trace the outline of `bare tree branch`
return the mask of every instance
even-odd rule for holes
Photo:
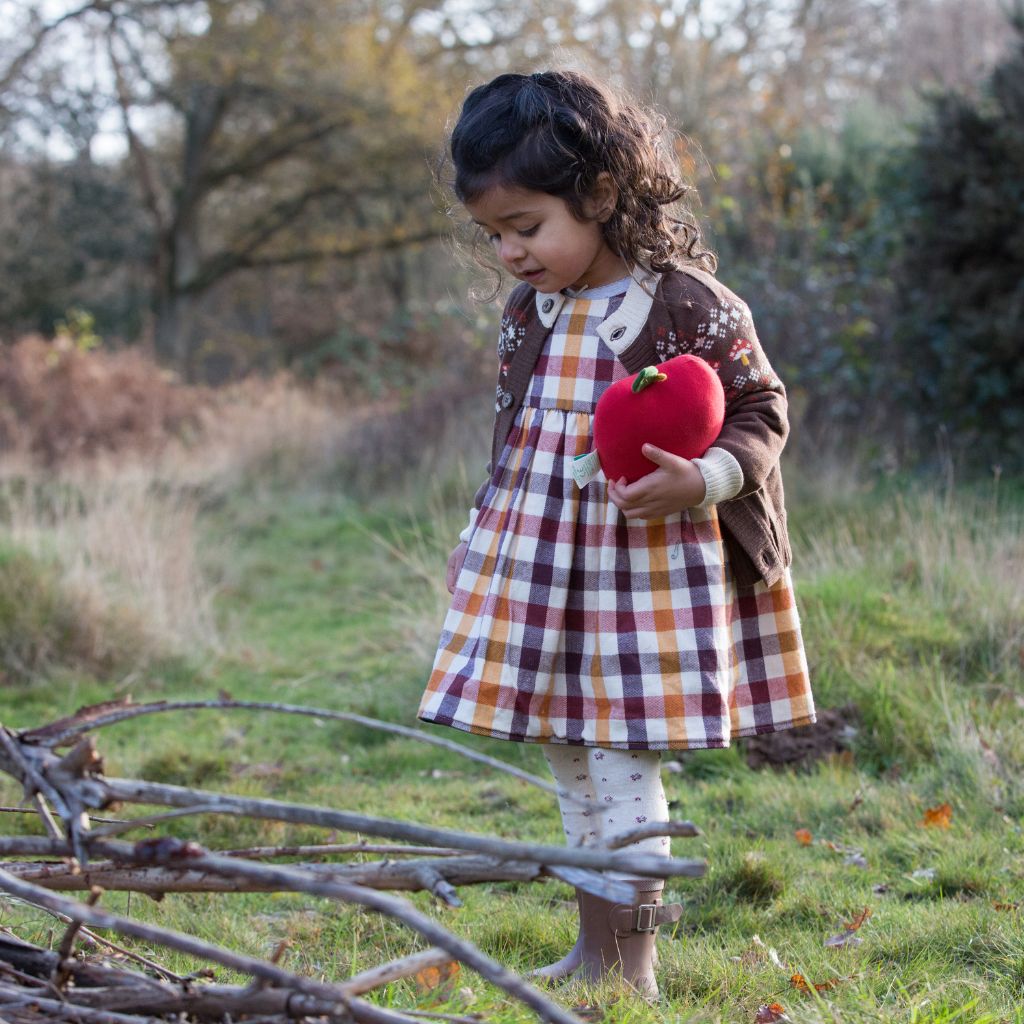
[[[0,79],[0,93],[5,92],[23,71],[27,65],[41,50],[49,35],[66,23],[77,19],[91,11],[106,11],[109,5],[105,0],[89,0],[89,2],[69,11],[53,20],[40,25],[22,51],[15,56]]]
[[[395,981],[414,975],[421,971],[443,966],[452,962],[451,955],[444,949],[432,948],[369,969],[352,976],[341,985],[351,995],[359,995]]]
[[[64,815],[68,838],[0,837],[0,856],[29,855],[63,858],[55,862],[8,864],[0,868],[0,891],[65,920],[69,924],[55,961],[44,960],[59,988],[73,980],[60,1005],[68,1020],[143,1024],[134,1012],[184,1013],[197,1020],[212,1021],[241,1016],[265,1024],[286,1024],[285,1017],[312,1015],[364,1024],[409,1024],[414,1018],[362,1002],[356,994],[449,960],[462,962],[553,1024],[573,1024],[573,1017],[486,954],[388,890],[425,890],[451,905],[459,906],[455,885],[500,879],[531,882],[550,875],[616,903],[634,899],[632,886],[602,873],[613,870],[649,878],[702,875],[704,863],[606,850],[539,846],[315,807],[132,780],[106,779],[90,729],[172,706],[109,703],[15,737],[0,726],[0,766],[30,790],[49,792]],[[93,906],[103,887],[160,894],[169,891],[237,892],[276,891],[302,893],[338,900],[386,915],[423,937],[434,949],[334,984],[301,977],[277,965],[283,946],[268,960],[246,956],[196,938],[100,910]],[[355,863],[270,864],[206,850],[197,844],[166,836],[125,843],[91,832],[85,808],[108,806],[112,801],[168,806],[194,813],[224,813],[354,831],[417,843],[439,842],[445,856]],[[87,984],[83,965],[70,956],[76,934],[88,935],[87,925],[115,931],[248,973],[256,982],[243,990],[187,985],[188,980],[162,971],[162,982],[124,974]],[[38,984],[16,985],[25,980],[7,972],[12,981],[0,983],[0,1006],[18,1021],[20,1010],[46,1002]],[[663,823],[618,836],[618,844],[657,834],[696,835],[693,823]],[[38,961],[38,951],[13,949],[0,936],[0,953],[16,972]],[[189,702],[176,706],[269,708],[276,711],[292,706],[220,701]],[[256,849],[276,857],[310,849],[316,856],[341,844]],[[375,720],[306,708],[291,708],[299,714],[350,719],[380,726]],[[85,904],[55,894],[89,887],[92,896]],[[163,814],[125,824],[131,827],[169,818]],[[345,845],[344,849],[365,852],[366,843]],[[456,850],[476,850],[477,856],[452,856]],[[54,750],[77,740],[63,757]]]
[[[454,936],[432,919],[395,897],[354,886],[333,882],[312,882],[302,873],[289,868],[267,866],[199,853],[188,858],[207,869],[244,877],[275,876],[280,884],[289,883],[303,891],[353,902],[396,918],[536,1011],[541,1018],[554,1024],[578,1024],[578,1019],[567,1013],[527,983],[466,942]],[[266,961],[236,953],[193,937],[85,906],[77,901],[59,897],[45,889],[22,881],[0,868],[0,889],[33,903],[64,914],[73,920],[98,927],[111,929],[212,961],[283,987],[289,987],[303,993],[330,999],[352,1010],[352,999],[342,986],[318,982],[284,970]]]
[[[323,260],[347,260],[359,258],[370,254],[406,248],[411,245],[435,241],[443,237],[447,230],[447,225],[440,225],[436,229],[373,240],[362,244],[319,249],[299,250],[246,258],[236,264],[237,269],[250,269],[260,267],[286,266]]]
[[[305,147],[350,124],[351,118],[346,117],[324,121],[317,121],[303,128],[303,122],[292,124],[278,137],[262,139],[245,151],[221,166],[209,168],[202,176],[201,183],[206,190],[215,187],[234,177],[245,177],[261,171],[283,159],[296,155]]]
[[[116,94],[122,125],[136,172],[144,203],[158,232],[165,232],[168,228],[170,219],[163,209],[155,172],[145,147],[132,126],[130,112],[132,102],[121,64],[114,47],[115,30],[113,23],[106,35],[107,54],[114,74]]]
[[[39,728],[18,732],[19,738],[26,743],[52,747],[64,746],[73,738],[95,729],[148,714],[197,709],[217,709],[260,710],[347,722],[390,733],[443,748],[520,779],[557,796],[557,786],[507,763],[430,733],[352,713],[306,706],[267,702],[217,700],[205,701],[154,702],[145,704],[134,704],[122,701],[82,708],[76,714]]]
[[[526,842],[505,840],[313,806],[194,790],[184,787],[126,779],[109,778],[92,782],[105,796],[106,802],[117,801],[175,806],[213,805],[221,813],[303,824],[467,850],[508,860],[520,860],[548,865],[560,865],[637,874],[643,877],[699,877],[704,873],[705,863],[645,854],[611,853],[604,849],[553,847]]]

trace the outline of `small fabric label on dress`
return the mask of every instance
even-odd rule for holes
[[[587,454],[574,457],[572,467],[573,476],[578,487],[582,489],[596,477],[601,470],[600,459],[597,451],[593,451]]]

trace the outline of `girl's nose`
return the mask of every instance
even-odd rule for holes
[[[505,239],[503,238],[500,243],[499,250],[499,255],[503,262],[507,264],[513,264],[522,259],[525,254],[525,250],[522,244],[517,240],[513,238]]]

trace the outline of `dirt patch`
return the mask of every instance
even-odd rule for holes
[[[818,709],[817,721],[813,724],[747,738],[741,741],[748,766],[753,769],[798,767],[809,766],[822,759],[835,756],[848,755],[859,725],[858,708],[851,703],[836,709]]]

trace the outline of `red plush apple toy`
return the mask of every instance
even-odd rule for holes
[[[697,458],[703,455],[718,436],[724,420],[725,398],[720,379],[708,363],[696,356],[684,353],[656,366],[648,366],[632,376],[613,383],[599,399],[595,412],[594,439],[601,466],[607,480],[617,480],[623,477],[630,483],[652,472],[657,466],[641,453],[645,442],[687,459]]]

